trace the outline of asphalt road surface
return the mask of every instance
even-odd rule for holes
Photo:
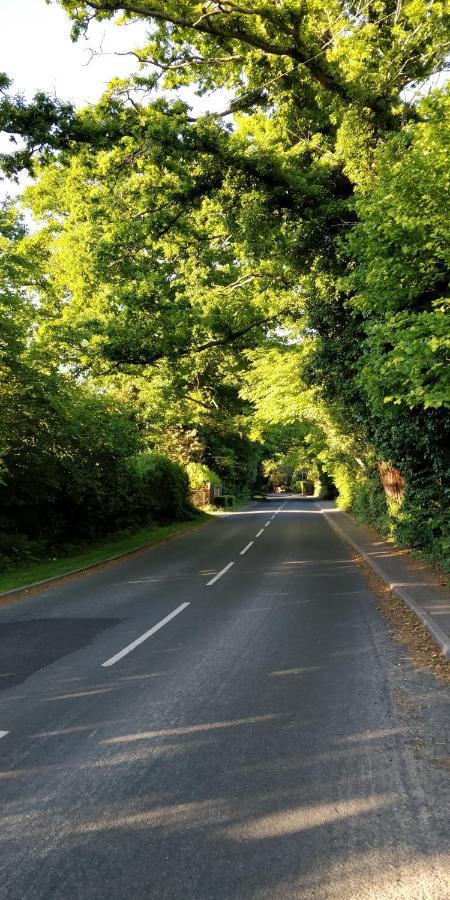
[[[443,751],[446,690],[429,674],[415,670],[404,651],[392,638],[360,569],[313,502],[281,497],[220,518],[215,523],[148,551],[0,609],[0,896],[9,900],[174,898],[178,900],[281,900],[395,898],[445,900],[449,897],[448,762]]]

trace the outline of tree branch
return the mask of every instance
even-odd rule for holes
[[[305,66],[315,80],[328,90],[349,101],[350,97],[348,89],[317,62],[308,58],[308,54],[301,50],[298,41],[291,30],[269,11],[251,11],[251,14],[275,25],[286,36],[292,39],[293,42],[281,44],[250,31],[238,23],[218,24],[216,18],[212,22],[211,17],[189,18],[156,7],[150,2],[133,2],[133,0],[86,0],[86,6],[99,12],[116,12],[120,10],[133,14],[146,17],[204,34],[229,40],[235,40],[253,47],[269,55],[288,57]],[[225,16],[244,14],[244,8],[238,8],[236,4],[225,3],[219,4],[219,11]],[[247,7],[245,14],[251,15]]]
[[[235,331],[230,330],[227,334],[217,338],[212,338],[199,345],[179,348],[174,347],[147,354],[138,351],[138,354],[128,353],[117,354],[117,348],[115,354],[113,349],[108,355],[107,347],[105,355],[110,361],[114,362],[118,365],[128,365],[145,366],[152,365],[162,359],[167,358],[174,358],[176,359],[203,352],[216,347],[224,347],[233,343],[253,330],[276,320],[280,316],[281,311],[273,315],[262,317]]]
[[[220,338],[210,340],[196,347],[190,348],[183,351],[178,355],[187,355],[192,352],[195,353],[202,352],[208,349],[218,346],[225,346],[230,343],[232,343],[251,331],[256,328],[274,321],[279,317],[280,313],[267,317],[263,317],[240,329]]]

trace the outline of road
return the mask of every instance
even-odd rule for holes
[[[442,726],[447,692],[429,674],[416,671],[391,636],[361,571],[313,502],[281,497],[217,519],[214,524],[0,609],[0,748],[0,897],[9,900],[48,900],[149,898],[179,900],[257,900],[398,898],[444,900],[450,895],[448,876],[448,830]]]

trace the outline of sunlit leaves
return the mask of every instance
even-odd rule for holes
[[[450,403],[450,386],[448,378],[449,330],[448,296],[450,265],[450,93],[430,97],[423,104],[424,120],[389,141],[378,155],[374,176],[355,204],[361,220],[351,236],[350,245],[359,263],[352,280],[357,292],[351,303],[367,320],[366,358],[362,359],[362,380],[374,403],[405,403],[410,406],[437,407]]]

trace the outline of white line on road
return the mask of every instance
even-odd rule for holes
[[[187,607],[191,604],[186,602],[182,604],[157,624],[143,634],[134,641],[105,662],[102,663],[102,667],[107,667],[111,666],[121,659],[159,630]]]
[[[270,520],[266,522],[264,527],[268,527],[270,524]]]
[[[264,528],[260,529],[258,533],[256,535],[257,538],[263,534],[264,529],[262,529]]]
[[[240,551],[240,555],[244,555],[254,543],[254,541],[250,541],[242,551]]]
[[[207,586],[211,586],[213,584],[219,579],[234,565],[234,561],[232,561],[214,576],[207,584]]]
[[[274,520],[276,518],[276,514],[272,516],[271,519],[272,520]]]
[[[4,737],[9,734],[9,731],[0,730],[0,739]]]

